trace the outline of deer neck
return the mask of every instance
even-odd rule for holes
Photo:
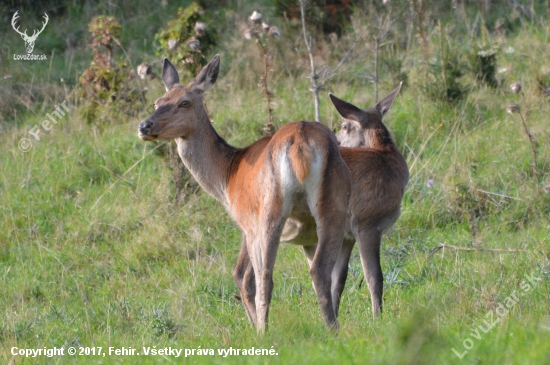
[[[366,146],[373,149],[384,151],[390,151],[396,148],[395,144],[387,128],[381,123],[375,123],[371,126],[365,130],[365,138]]]
[[[178,153],[183,162],[193,176],[204,190],[228,207],[228,202],[226,196],[226,190],[231,163],[238,149],[231,146],[222,138],[218,135],[211,124],[205,111],[192,134],[186,138],[175,138],[178,148]]]

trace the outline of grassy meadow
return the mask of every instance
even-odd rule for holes
[[[114,55],[131,70],[148,61],[159,76],[161,67],[154,37],[188,1],[50,1],[37,10],[29,1],[4,1],[0,6],[5,19],[0,26],[4,41],[0,45],[0,360],[9,364],[151,364],[156,363],[211,364],[550,364],[550,90],[550,23],[550,7],[546,1],[521,1],[523,11],[504,1],[487,2],[488,8],[469,1],[456,1],[455,9],[435,1],[358,2],[344,28],[329,36],[311,22],[316,67],[342,65],[320,93],[322,122],[337,131],[341,119],[328,99],[328,91],[365,109],[375,104],[375,74],[381,98],[403,80],[405,84],[385,122],[408,162],[411,176],[403,202],[401,217],[383,241],[384,312],[374,321],[357,248],[353,253],[339,316],[341,330],[336,336],[325,330],[302,249],[281,244],[277,257],[268,333],[259,337],[248,321],[231,274],[240,246],[240,233],[226,211],[186,174],[181,202],[175,203],[174,167],[168,156],[168,143],[145,143],[137,137],[137,125],[151,112],[151,103],[165,92],[160,79],[142,80],[133,76],[120,94],[146,88],[145,101],[125,104],[119,96],[103,99],[91,113],[90,99],[79,92],[79,77],[92,61],[88,24],[95,15],[112,15],[122,26]],[[299,21],[278,11],[279,1],[204,2],[204,24],[216,34],[216,42],[205,56],[222,55],[218,83],[206,94],[206,104],[217,132],[231,144],[243,147],[260,138],[267,119],[265,96],[259,84],[265,66],[259,46],[241,35],[248,17],[255,9],[281,30],[281,38],[265,40],[271,57],[268,77],[275,127],[296,120],[312,120],[314,113],[309,64]],[[13,54],[25,54],[24,42],[9,24],[14,11],[20,9],[22,30],[47,11],[50,21],[36,42],[34,54],[47,54],[47,61],[14,60]],[[64,356],[26,357],[13,354],[14,349],[64,348]],[[275,349],[271,356],[218,354],[218,349],[248,349]],[[70,110],[45,129],[42,122],[66,99]],[[143,348],[183,349],[182,355],[144,355]],[[536,139],[536,176],[533,172],[533,150],[521,120]],[[385,26],[384,18],[392,21],[378,51],[373,41]],[[139,356],[108,354],[110,349],[134,348]],[[515,94],[509,85],[520,81],[523,91]],[[521,113],[507,113],[506,108],[517,103]],[[71,347],[87,349],[68,356]],[[192,80],[189,73],[182,73],[182,83]]]

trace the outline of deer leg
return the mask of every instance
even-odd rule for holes
[[[355,243],[353,240],[344,240],[341,250],[332,272],[332,297],[333,305],[336,316],[338,316],[340,300],[345,286],[348,273],[349,261],[351,253]]]
[[[319,240],[317,247],[306,250],[306,256],[311,254],[314,249],[315,254],[310,262],[310,272],[318,299],[323,318],[327,327],[337,329],[339,326],[332,296],[332,273],[339,256],[344,236],[345,213],[341,215],[332,215],[319,212],[317,220],[317,233]]]
[[[302,246],[310,268],[311,269],[313,261],[317,247],[316,243],[315,245],[311,246]],[[313,289],[316,291],[315,285],[314,285],[312,281]]]
[[[255,302],[256,286],[253,268],[246,245],[246,238],[243,232],[241,248],[236,264],[233,269],[233,276],[241,295],[241,300],[244,306],[248,318],[251,324],[255,326],[257,322]]]
[[[344,289],[348,273],[348,268],[349,260],[355,241],[345,240],[337,260],[334,266],[331,277],[332,286],[331,291],[332,302],[336,317],[338,317],[339,305],[342,293]],[[303,248],[309,264],[311,269],[311,267],[317,246],[304,246]]]
[[[330,251],[327,242],[323,242],[323,235],[319,235],[320,239],[319,245],[317,249],[310,268],[310,274],[312,278],[322,315],[326,325],[329,328],[338,328],[339,326],[332,302],[331,285],[331,274],[339,252]]]
[[[280,221],[272,226],[276,227],[263,230],[261,238],[250,243],[246,242],[254,270],[254,277],[256,285],[256,294],[255,299],[257,320],[256,325],[258,333],[263,334],[267,328],[270,302],[274,285],[273,280],[273,270],[279,243],[280,236],[282,229],[282,225]]]
[[[317,246],[318,245],[315,245],[311,246],[303,246],[304,253],[308,261],[309,266],[311,269],[311,267],[316,250]]]
[[[380,262],[380,249],[382,234],[376,227],[369,227],[371,228],[361,230],[358,235],[358,241],[361,260],[365,276],[371,296],[373,317],[376,318],[380,313],[382,309],[383,283],[383,275]]]

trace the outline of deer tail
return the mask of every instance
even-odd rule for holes
[[[303,184],[308,177],[310,172],[313,156],[311,148],[306,140],[301,139],[294,142],[290,147],[288,156],[289,156],[293,170],[300,184]]]

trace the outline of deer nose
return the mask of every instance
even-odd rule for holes
[[[153,122],[149,120],[143,120],[139,125],[139,132],[143,134],[147,134],[150,132],[153,125]]]

